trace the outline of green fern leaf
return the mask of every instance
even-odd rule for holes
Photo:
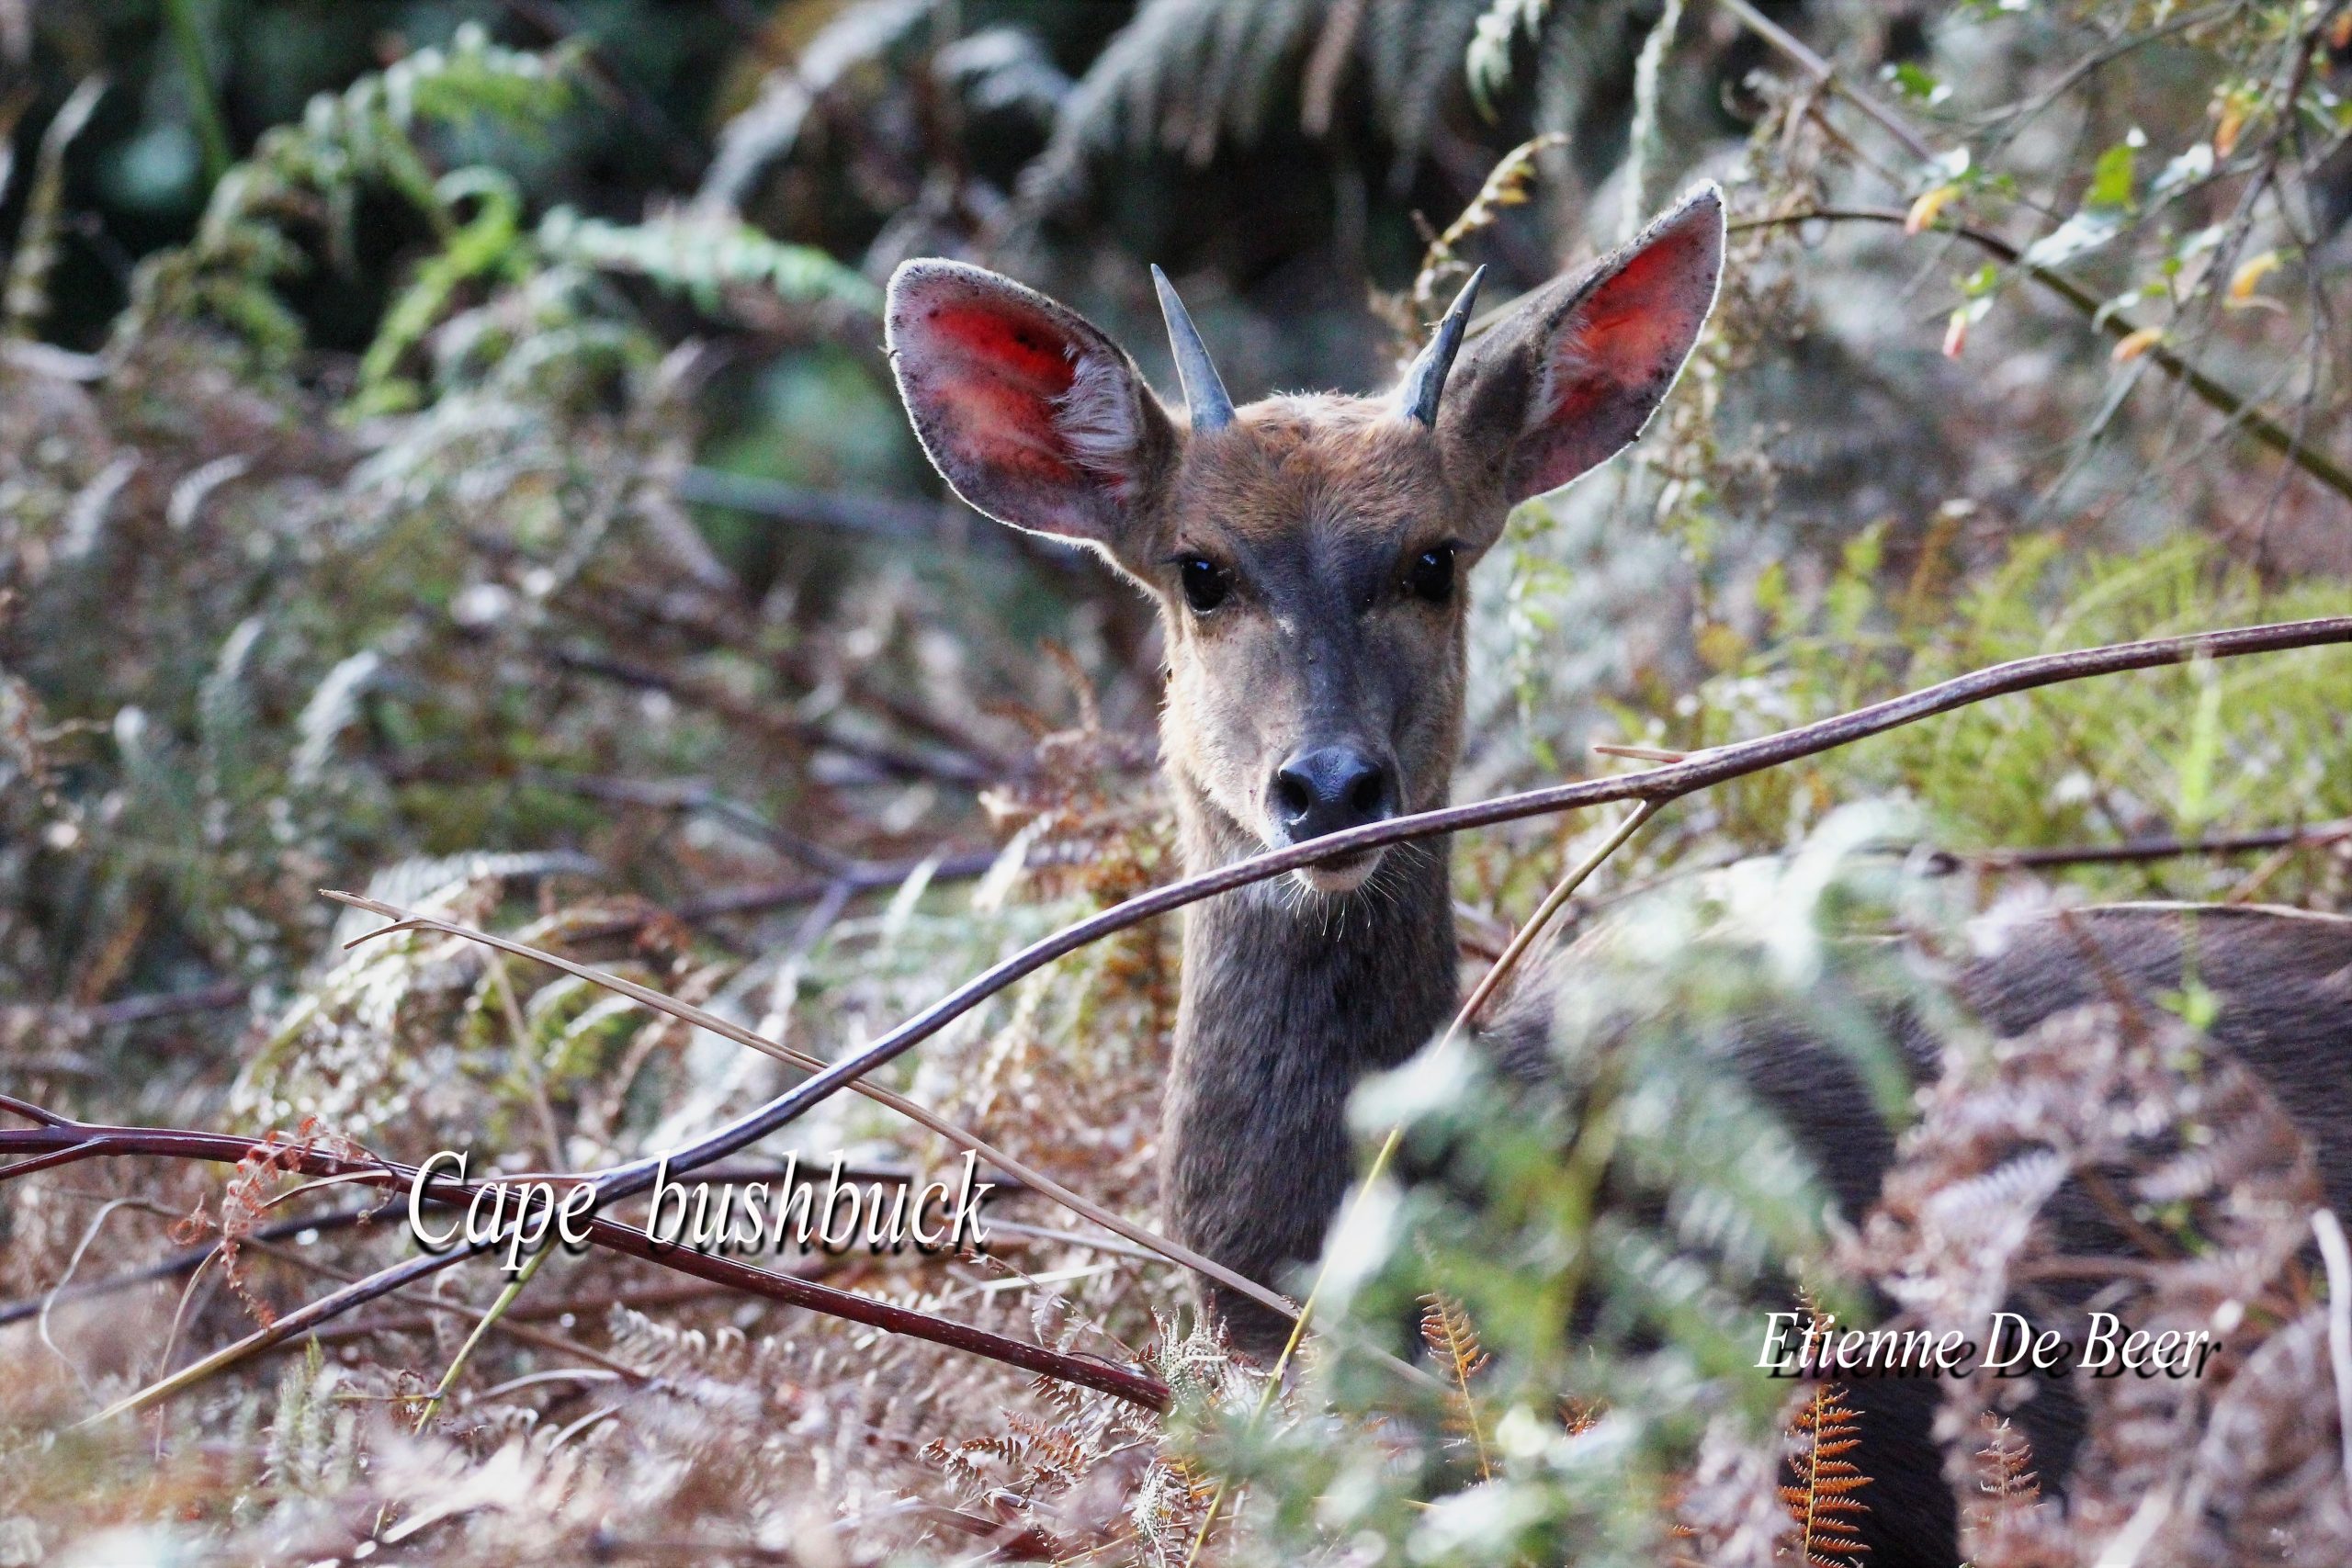
[[[1495,96],[1509,85],[1512,74],[1511,53],[1515,41],[1522,35],[1531,39],[1539,34],[1551,7],[1552,0],[1494,0],[1477,18],[1464,58],[1465,72],[1473,98],[1482,115],[1493,119]]]

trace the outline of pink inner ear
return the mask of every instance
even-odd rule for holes
[[[1581,330],[1573,334],[1577,355],[1611,371],[1622,380],[1638,383],[1679,364],[1691,344],[1713,293],[1711,268],[1704,267],[1702,246],[1691,237],[1670,237],[1636,254],[1596,293],[1581,313]]]
[[[1107,545],[1127,521],[1141,466],[1165,451],[1170,432],[1124,354],[1082,319],[1006,278],[962,264],[928,259],[903,264],[891,279],[886,313],[888,348],[901,396],[923,449],[960,497],[982,513],[1023,529]]]
[[[1668,227],[1595,288],[1562,324],[1550,347],[1548,406],[1528,433],[1514,464],[1515,489],[1521,498],[1555,488],[1600,463],[1636,436],[1666,393],[1694,343],[1712,304],[1720,261],[1720,209],[1711,205]]]
[[[1069,480],[1075,466],[1067,443],[1055,424],[1055,400],[1068,394],[1077,374],[1069,344],[1040,319],[1000,307],[944,305],[925,313],[922,325],[937,339],[943,361],[933,383],[954,411],[945,427],[960,454],[972,462],[1022,470],[1038,479]]]

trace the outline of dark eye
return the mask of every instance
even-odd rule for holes
[[[1447,544],[1423,552],[1408,565],[1405,576],[1405,591],[1414,597],[1430,604],[1444,604],[1451,600],[1454,583],[1455,548]]]
[[[1205,614],[1217,608],[1226,599],[1230,590],[1230,581],[1225,571],[1205,558],[1191,557],[1179,561],[1179,574],[1186,602],[1195,613]]]

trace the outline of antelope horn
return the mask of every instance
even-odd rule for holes
[[[1173,354],[1184,396],[1191,427],[1197,432],[1221,429],[1232,423],[1235,409],[1197,330],[1170,280],[1156,264],[1150,269],[1170,335]]]
[[[1444,385],[1461,344],[1486,267],[1482,265],[1472,273],[1437,329],[1433,338],[1408,369],[1397,393],[1403,413],[1428,427],[1434,428]]]

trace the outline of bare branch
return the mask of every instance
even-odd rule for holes
[[[2352,642],[2352,615],[2211,632],[2027,658],[1997,665],[1805,726],[1693,754],[1683,761],[1621,776],[1573,782],[1498,798],[1380,821],[1240,861],[1151,890],[1046,937],[979,975],[859,1051],[667,1158],[673,1171],[688,1170],[736,1152],[795,1121],[818,1103],[920,1043],[983,1001],[1057,958],[1150,918],[1314,863],[1397,842],[1621,800],[1663,802],[2000,695],[2095,676],[2250,654]],[[607,1198],[641,1190],[654,1180],[659,1162],[642,1159],[599,1174],[599,1187]]]
[[[2314,449],[2274,419],[2212,379],[2169,347],[2158,342],[2145,350],[2144,356],[2229,421],[2346,501],[2352,501],[2352,472],[2325,453]],[[2108,310],[2105,302],[2068,276],[2052,268],[2025,261],[2022,250],[2001,236],[1975,227],[1939,220],[1931,229],[1962,238],[2019,270],[2057,296],[2109,336],[2120,341],[2139,330],[2138,323],[2124,311]],[[1905,225],[1910,215],[1897,209],[1849,207],[1811,209],[1739,221],[1729,226],[1735,232],[1814,221],[1859,221]]]
[[[596,1215],[586,1225],[593,1244],[741,1292],[978,1355],[1155,1409],[1166,1407],[1167,1389],[1150,1375],[1089,1357],[1062,1353],[842,1290],[685,1247],[657,1243],[641,1229]],[[0,1156],[17,1153],[36,1156],[0,1170],[0,1179],[40,1165],[109,1156],[165,1156],[236,1164],[259,1145],[250,1137],[177,1129],[127,1127],[59,1121],[37,1128],[0,1130]],[[379,1299],[488,1248],[460,1247],[446,1254],[418,1256],[347,1285],[280,1317],[276,1323],[106,1408],[92,1422],[145,1407],[367,1302]],[[384,1185],[404,1187],[415,1180],[415,1169],[386,1159],[351,1160],[318,1149],[281,1146],[277,1152],[306,1175],[362,1177]],[[465,1208],[484,1185],[435,1178],[424,1186],[424,1197],[442,1207]]]
[[[1764,15],[1747,0],[1716,0],[1719,5],[1752,32],[1804,71],[1815,85],[1827,87],[1855,106],[1922,162],[1932,162],[1937,154],[1932,145],[1907,121],[1871,96],[1844,80],[1827,61]]]
[[[2135,839],[2111,844],[2086,844],[1973,852],[1936,850],[1928,852],[1926,869],[1932,874],[1946,874],[1969,866],[1989,869],[2043,869],[2082,864],[2132,863],[2199,856],[2223,856],[2266,850],[2325,847],[2352,840],[2352,818],[2330,822],[2186,840],[2165,838]]]
[[[429,931],[481,943],[498,951],[537,960],[731,1041],[812,1073],[823,1073],[829,1063],[605,970],[577,963],[539,948],[356,895],[322,889],[330,899],[381,916],[394,923],[356,937],[347,946],[405,930]],[[1289,1318],[1298,1310],[1281,1296],[1219,1264],[1098,1205],[919,1103],[861,1079],[852,1085],[858,1092],[899,1112],[956,1145],[978,1154],[1031,1188],[1114,1233],[1200,1272]]]
[[[2251,654],[2352,643],[2352,615],[2195,634],[2022,659],[1976,671],[1804,726],[1691,754],[1681,761],[1619,777],[1584,780],[1366,825],[1221,867],[1150,891],[1064,929],[982,973],[875,1042],[681,1151],[591,1174],[601,1204],[645,1190],[664,1166],[681,1175],[749,1146],[1047,963],[1148,919],[1319,862],[1396,842],[1625,799],[1656,807],[1707,787],[1837,748],[1991,698],[2091,677]],[[595,1244],[735,1288],[983,1355],[1154,1407],[1165,1406],[1166,1389],[1144,1373],[1051,1351],[690,1249],[657,1247],[644,1231],[599,1217],[589,1222]],[[66,1122],[26,1102],[0,1097],[0,1106],[44,1124],[0,1131],[0,1154],[29,1156],[0,1170],[0,1178],[98,1155],[140,1154],[236,1161],[254,1145],[251,1139],[174,1130],[103,1127]],[[411,1260],[308,1304],[272,1327],[109,1409],[135,1408],[294,1334],[485,1249],[482,1245]],[[315,1176],[368,1173],[377,1180],[409,1181],[414,1173],[389,1161],[359,1162],[300,1149],[301,1168]],[[436,1179],[425,1190],[436,1203],[469,1203],[479,1187]]]

